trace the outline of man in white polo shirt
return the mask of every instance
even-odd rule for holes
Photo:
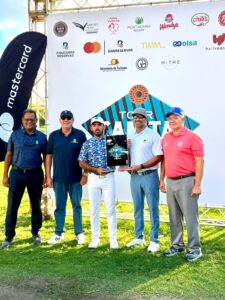
[[[144,198],[145,196],[150,212],[150,220],[151,224],[150,241],[147,251],[153,253],[159,251],[159,241],[158,237],[159,229],[159,177],[157,172],[159,163],[162,159],[163,152],[162,151],[161,139],[159,134],[151,129],[147,127],[148,118],[147,111],[143,108],[136,108],[133,112],[133,119],[135,130],[128,134],[128,140],[130,144],[130,153],[131,165],[128,169],[131,175],[131,189],[134,205],[135,229],[135,238],[131,242],[127,244],[127,247],[131,247],[137,245],[146,245],[144,238]]]

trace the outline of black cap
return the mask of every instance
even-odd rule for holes
[[[73,118],[73,115],[71,111],[65,110],[61,112],[60,117],[60,118],[65,117],[69,117]]]

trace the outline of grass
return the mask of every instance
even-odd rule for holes
[[[66,233],[64,242],[53,246],[47,245],[47,241],[53,233],[54,227],[54,221],[49,220],[44,222],[41,233],[43,240],[41,247],[33,245],[30,232],[30,218],[28,198],[25,194],[19,213],[17,234],[12,247],[7,249],[0,249],[0,288],[9,288],[14,297],[7,297],[7,299],[47,299],[51,300],[62,299],[171,299],[225,299],[225,280],[224,276],[225,264],[225,230],[221,227],[201,226],[201,232],[202,244],[204,255],[202,259],[194,263],[186,263],[183,255],[171,258],[163,257],[162,252],[170,245],[169,232],[169,226],[165,223],[161,224],[160,230],[161,248],[159,253],[154,255],[148,254],[145,248],[139,247],[132,249],[127,249],[124,245],[133,238],[133,221],[125,220],[118,220],[118,238],[121,248],[113,251],[109,249],[107,234],[107,219],[101,219],[102,233],[101,246],[95,250],[90,250],[86,246],[77,246],[73,232],[72,216],[68,216],[66,220]],[[0,239],[4,240],[4,222],[7,198],[7,188],[0,186]],[[84,218],[84,225],[87,242],[90,242],[90,227],[89,218]],[[119,203],[117,209],[121,211],[132,209],[132,205]],[[146,239],[148,239],[149,225],[146,221],[145,226]],[[88,210],[88,205],[85,200],[84,204],[85,210]],[[2,170],[2,164],[0,164],[0,170]]]

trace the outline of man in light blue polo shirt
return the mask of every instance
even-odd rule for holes
[[[130,145],[130,153],[131,165],[128,169],[131,175],[131,189],[134,205],[135,229],[135,238],[131,242],[127,244],[127,247],[131,247],[137,245],[145,245],[146,243],[144,239],[144,197],[146,197],[147,202],[150,212],[151,231],[150,236],[150,242],[147,251],[153,253],[159,251],[159,240],[158,236],[159,232],[159,178],[157,170],[159,163],[162,159],[163,152],[162,151],[161,139],[158,133],[147,127],[148,117],[146,110],[143,108],[136,108],[133,112],[133,119],[135,130],[128,134],[128,138]]]
[[[56,222],[55,233],[48,242],[48,244],[56,244],[64,239],[64,228],[66,212],[66,206],[68,193],[70,197],[73,209],[74,232],[77,240],[80,245],[85,243],[85,239],[82,226],[82,209],[81,205],[82,191],[82,185],[87,182],[87,176],[82,175],[82,170],[79,165],[78,160],[79,153],[83,143],[86,141],[86,136],[82,131],[73,127],[74,120],[72,112],[67,110],[63,110],[60,115],[60,120],[61,128],[51,133],[49,137],[47,150],[46,165],[47,186],[54,188],[56,199],[55,220]],[[53,162],[53,180],[51,176],[51,170],[52,160]]]

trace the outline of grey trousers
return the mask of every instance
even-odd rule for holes
[[[199,196],[191,196],[191,192],[194,184],[194,177],[187,177],[182,179],[176,180],[172,180],[167,178],[166,182],[167,192],[167,199],[169,211],[170,224],[171,236],[172,245],[184,244],[183,235],[184,217],[186,222],[187,227],[188,239],[188,250],[201,249],[200,240],[199,224],[198,209],[198,200]]]

